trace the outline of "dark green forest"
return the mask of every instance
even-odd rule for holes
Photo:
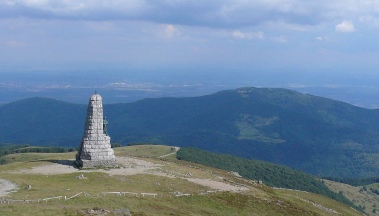
[[[357,207],[349,200],[341,194],[333,193],[321,180],[317,180],[314,176],[298,171],[289,168],[284,166],[256,160],[249,160],[231,155],[221,154],[217,154],[193,148],[186,147],[179,150],[177,154],[178,159],[213,167],[224,170],[237,172],[242,176],[249,179],[259,181],[257,180],[262,180],[264,184],[272,187],[276,187],[300,190],[320,194],[326,196],[353,207]]]
[[[214,152],[230,154],[249,159],[256,159],[284,165],[316,175],[344,178],[370,177],[379,176],[379,110],[366,109],[330,99],[309,95],[286,89],[254,88],[249,87],[219,92],[211,95],[183,98],[162,98],[146,99],[131,103],[104,104],[104,113],[108,121],[108,132],[113,142],[125,145],[131,143],[157,143],[183,147],[189,146]],[[0,142],[69,147],[78,147],[83,132],[86,113],[86,105],[72,104],[45,98],[31,98],[0,106]]]

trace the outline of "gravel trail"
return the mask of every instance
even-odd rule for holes
[[[76,173],[80,174],[88,172],[102,172],[106,173],[110,175],[127,175],[146,174],[150,174],[169,177],[174,178],[182,178],[184,176],[168,175],[163,169],[159,169],[164,166],[161,164],[154,163],[140,159],[129,157],[117,157],[117,162],[121,165],[120,168],[114,169],[107,169],[85,170],[79,170],[73,166],[74,161],[72,160],[60,161],[46,165],[37,166],[30,169],[22,169],[9,172],[13,173],[30,174],[36,174],[53,175],[71,173]],[[225,182],[212,180],[208,179],[190,178],[184,178],[191,182],[218,190],[238,191],[242,191],[249,190],[248,188],[241,186],[237,186],[231,185]]]
[[[0,180],[0,197],[6,196],[8,194],[12,191],[18,188],[17,185],[7,180],[1,179]]]

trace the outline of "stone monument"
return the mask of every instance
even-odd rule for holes
[[[95,92],[90,98],[87,110],[87,114],[85,124],[84,132],[78,153],[76,155],[76,165],[80,168],[108,167],[116,167],[117,163],[115,158],[113,149],[111,149],[110,138],[107,133],[106,128],[107,121],[104,118],[103,114],[102,97]]]

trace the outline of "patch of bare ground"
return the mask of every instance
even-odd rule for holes
[[[18,189],[18,186],[15,184],[7,180],[1,179],[0,180],[0,197],[5,196],[14,191]]]
[[[57,161],[49,164],[36,166],[29,169],[22,169],[11,171],[11,173],[32,174],[52,175],[73,173],[102,172],[112,175],[123,175],[125,176],[141,174],[151,174],[159,176],[163,176],[173,178],[180,178],[185,179],[196,184],[208,187],[213,190],[232,191],[246,191],[250,189],[242,185],[233,185],[227,182],[224,182],[222,178],[216,175],[212,176],[212,179],[206,178],[197,178],[191,175],[186,176],[179,172],[175,171],[175,163],[157,160],[153,162],[150,158],[149,161],[138,158],[128,157],[117,157],[117,161],[120,166],[119,168],[109,169],[99,169],[81,170],[74,167],[74,161]],[[205,174],[209,176],[209,173]]]
[[[190,178],[187,178],[187,180],[196,184],[203,185],[201,186],[206,186],[212,189],[219,190],[236,191],[234,192],[241,191],[247,191],[250,189],[246,187],[241,185],[242,186],[237,186],[231,185],[227,183],[213,180],[209,179]]]

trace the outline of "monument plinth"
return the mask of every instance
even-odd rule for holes
[[[111,149],[110,138],[107,134],[105,122],[106,123],[108,122],[104,118],[103,114],[102,97],[96,93],[90,97],[90,99],[87,110],[87,114],[85,124],[84,132],[80,146],[80,148],[76,156],[76,163],[79,168],[109,167],[116,167],[117,163],[115,158],[113,149]]]

